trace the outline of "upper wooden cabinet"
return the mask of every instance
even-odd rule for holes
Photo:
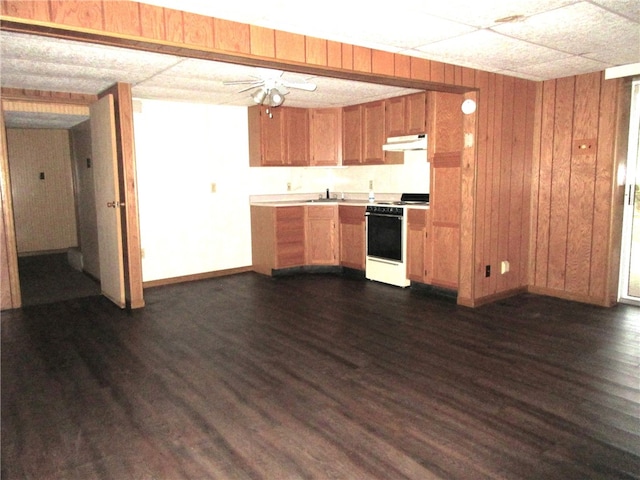
[[[281,110],[277,109],[271,109],[272,114],[271,118],[266,112],[266,108],[258,106],[248,108],[249,148],[250,166],[278,166],[283,165],[283,150],[282,137],[283,131]]]
[[[295,165],[302,166],[309,165],[309,114],[307,109],[285,107],[269,108],[267,114],[267,107],[261,105],[248,108],[249,144],[250,166],[278,166]]]
[[[406,126],[406,96],[399,96],[401,97],[396,97],[385,100],[385,121],[387,130],[386,134],[388,137],[392,137],[405,135]]]
[[[392,98],[385,100],[385,112],[386,136],[391,137],[426,133],[426,119],[427,97],[426,92],[419,93]]]
[[[381,146],[386,142],[385,125],[385,111],[384,100],[357,105],[343,108],[342,134],[343,138],[343,165],[384,164],[384,153]]]
[[[382,147],[388,137],[425,133],[426,127],[426,92],[339,108],[327,108],[309,109],[286,107],[269,108],[262,106],[253,106],[248,109],[250,166],[308,166],[373,165],[404,163],[402,152],[383,152]]]
[[[309,129],[310,153],[310,165],[315,166],[336,166],[341,164],[342,156],[342,108],[323,108],[310,110],[310,125]]]
[[[426,123],[427,101],[426,91],[406,96],[405,125],[405,135],[412,135],[426,133]]]
[[[343,165],[358,165],[362,163],[362,105],[355,105],[344,107],[342,113],[342,161]]]
[[[367,103],[363,105],[362,117],[363,159],[362,163],[367,164],[380,164],[384,163],[384,152],[381,146],[386,142],[385,121],[385,105],[383,100],[375,102]]]
[[[282,112],[284,117],[283,134],[284,142],[285,146],[284,151],[284,164],[294,166],[307,166],[310,164],[309,149],[309,110],[300,108],[287,108]]]

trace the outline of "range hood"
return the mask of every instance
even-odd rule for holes
[[[423,134],[412,135],[393,137],[387,137],[387,143],[382,146],[383,151],[396,151],[419,150],[426,150],[427,146],[427,135],[423,133]]]

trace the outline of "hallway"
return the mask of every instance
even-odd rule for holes
[[[68,262],[66,253],[51,254],[19,257],[18,263],[23,306],[29,306],[45,304],[72,299],[93,296],[101,294],[100,286],[98,282],[87,275],[72,268]]]

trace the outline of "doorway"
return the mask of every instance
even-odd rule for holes
[[[87,118],[68,118],[69,125],[42,118],[32,114],[29,121],[23,114],[19,122],[11,112],[6,112],[7,146],[18,253],[18,274],[23,306],[43,304],[100,294],[99,271],[84,250],[91,248],[91,228],[95,229],[95,208],[89,200],[93,197],[93,180],[81,169],[83,161],[89,162],[91,145],[89,127],[82,127],[83,120],[88,124]],[[80,121],[80,127],[70,126]],[[83,262],[83,258],[89,258],[89,262]]]
[[[629,143],[626,176],[622,242],[619,293],[619,302],[640,305],[640,80],[635,80],[632,85],[632,93],[630,117]]]

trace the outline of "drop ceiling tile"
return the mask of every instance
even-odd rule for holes
[[[452,39],[424,46],[417,49],[440,61],[467,66],[478,64],[483,65],[484,69],[492,71],[512,69],[569,57],[569,55],[549,48],[530,44],[487,30],[478,30],[478,31]]]
[[[494,31],[519,39],[539,45],[543,45],[577,55],[591,55],[603,48],[635,49],[636,58],[640,57],[640,51],[637,47],[640,43],[640,28],[638,24],[628,20],[592,4],[584,2],[576,4],[530,17],[521,22],[507,23],[493,27]]]
[[[624,16],[633,21],[640,23],[640,2],[637,0],[591,0],[592,2],[618,14]]]
[[[567,67],[578,74],[584,74],[604,70],[607,66],[599,62],[591,59],[577,56],[566,59],[533,65],[529,66],[525,69],[520,70],[516,68],[502,72],[507,75],[520,76],[523,71],[529,76],[536,77],[542,80],[560,78],[567,76],[565,72]]]
[[[481,1],[475,0],[451,0],[436,2],[425,2],[421,0],[401,0],[402,9],[406,11],[419,10],[427,11],[432,15],[444,18],[475,27],[484,28],[495,24],[497,19],[518,15],[529,16],[576,2],[573,0],[485,0]]]
[[[5,61],[12,60],[28,59],[30,63],[42,65],[57,71],[67,68],[72,72],[74,68],[89,69],[96,71],[108,71],[116,73],[120,76],[120,81],[135,83],[178,62],[179,58],[174,56],[84,43],[50,38],[3,32],[0,53],[3,59],[3,73],[5,69]]]
[[[282,29],[324,38],[387,51],[397,51],[431,43],[473,31],[473,27],[456,22],[432,16],[421,12],[402,9],[381,8],[371,5],[365,11],[361,8],[348,15],[342,14],[336,17],[335,12],[314,12],[313,21],[308,24],[292,18],[290,22],[281,24]],[[302,10],[299,15],[307,15]],[[358,18],[357,23],[352,20]]]

